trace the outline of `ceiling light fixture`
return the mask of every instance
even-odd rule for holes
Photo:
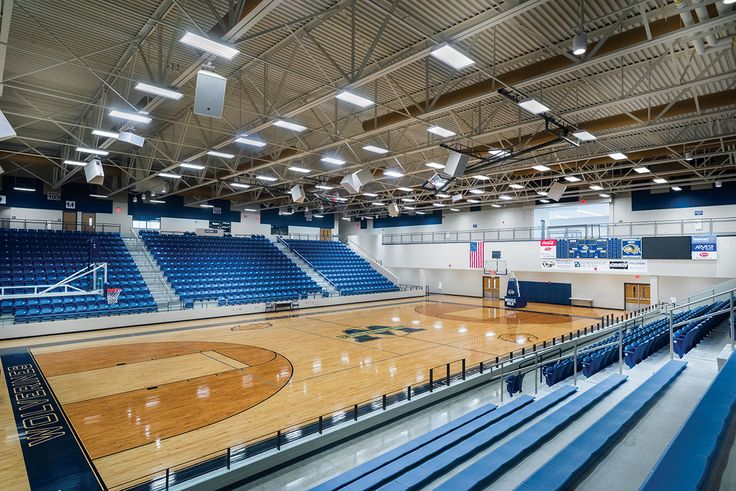
[[[323,190],[332,190],[333,188],[333,187],[325,185],[319,184],[314,186],[316,187],[315,188]]]
[[[211,156],[218,157],[226,159],[231,159],[235,157],[235,155],[211,150],[206,152],[207,154]]]
[[[416,214],[419,215],[425,215],[426,213],[422,211],[416,211]]]
[[[389,152],[389,150],[384,148],[379,147],[372,145],[365,145],[367,146],[362,146],[363,150],[374,153],[379,154],[385,154]]]
[[[644,167],[636,167],[632,169],[637,173],[642,174],[650,173],[650,171],[648,168]]]
[[[17,191],[30,192],[35,192],[35,189],[33,188],[29,188],[21,186],[14,186],[13,189]]]
[[[575,176],[564,176],[564,179],[569,182],[577,182],[581,181],[581,179]]]
[[[535,170],[542,172],[550,171],[551,169],[550,167],[543,165],[536,165],[532,167]]]
[[[513,183],[509,185],[510,188],[518,190],[524,188],[524,186],[516,183]]]
[[[488,153],[492,156],[495,157],[506,157],[511,155],[511,154],[508,150],[493,148],[491,149],[490,149]]]
[[[429,162],[424,165],[427,167],[429,167],[435,169],[441,170],[445,168],[445,165],[433,162]]]
[[[682,188],[678,186],[673,186],[670,188],[674,191],[682,191]]]
[[[231,182],[233,183],[229,183],[231,187],[245,189],[247,189],[251,187],[251,185],[243,183],[235,182]]]
[[[472,175],[474,176],[470,176],[474,179],[483,181],[490,180],[490,178],[486,176],[480,175]]]
[[[401,201],[411,203],[415,202],[415,199],[409,198],[401,198]]]
[[[109,151],[97,149],[88,148],[84,147],[77,147],[76,150],[77,152],[91,154],[103,156],[105,156],[109,155]]]
[[[550,203],[550,200],[548,199],[540,199],[539,201],[542,203],[546,204]]]
[[[610,198],[610,195],[605,193],[601,193],[600,192],[599,197],[606,198]]]
[[[238,50],[230,46],[216,42],[204,37],[187,31],[184,36],[180,40],[181,43],[206,51],[229,60],[235,57],[239,52]]]
[[[164,172],[162,172],[157,175],[160,177],[169,178],[173,179],[177,179],[181,178],[181,176],[176,174]]]
[[[402,177],[405,175],[403,173],[397,170],[392,169],[388,169],[383,172],[383,175],[390,177],[393,177],[397,178]]]
[[[450,198],[450,195],[443,193],[439,193],[435,195],[435,196],[442,199],[446,199]]]
[[[582,142],[587,142],[592,141],[597,139],[597,137],[588,131],[580,130],[572,133],[572,135]]]
[[[256,179],[269,182],[273,182],[277,181],[277,178],[269,176],[256,176]]]
[[[590,185],[589,188],[590,189],[594,191],[600,191],[604,189],[603,187],[599,185],[593,184],[594,185]]]
[[[175,100],[179,100],[183,97],[182,93],[172,90],[158,87],[151,85],[143,83],[138,83],[134,88],[139,91],[151,94],[169,99]]]
[[[492,206],[491,207],[495,208],[499,208],[503,207],[499,204],[494,203],[490,205]]]
[[[378,195],[379,194],[369,192],[365,192],[361,195],[368,197],[377,197]]]
[[[185,162],[183,162],[179,164],[180,167],[189,169],[198,170],[202,170],[206,167],[201,165]]]
[[[513,199],[513,197],[508,195],[500,195],[499,198],[500,199],[502,200],[509,201]]]
[[[430,52],[430,55],[457,70],[473,65],[476,62],[458,50],[445,43],[439,46]]]
[[[147,201],[149,202],[147,203],[152,204],[163,204],[167,203],[163,200],[153,199]]]
[[[442,127],[438,126],[432,126],[428,128],[427,127],[427,131],[443,138],[448,138],[456,135],[456,133],[452,131]]]
[[[109,116],[121,119],[147,124],[151,122],[152,118],[144,114],[138,113],[133,113],[122,111],[117,110],[113,110],[109,112]]]
[[[258,147],[262,147],[266,146],[266,143],[262,141],[247,135],[242,135],[235,138],[235,142],[251,146]]]
[[[666,179],[657,177],[659,178],[653,178],[653,182],[657,184],[663,184],[668,182]]]
[[[382,202],[373,202],[372,205],[375,206],[384,206],[386,205]]]
[[[460,211],[460,209],[454,208],[450,208],[451,211],[458,212]]]
[[[412,188],[404,187],[397,187],[397,190],[405,192],[412,192],[413,190]]]
[[[214,205],[208,204],[200,204],[199,206],[202,208],[214,208]]]
[[[692,152],[685,152],[684,159],[687,161],[691,161],[693,160],[693,156]]]
[[[587,32],[579,32],[574,36],[573,40],[572,49],[572,53],[577,56],[583,55],[587,50]]]
[[[548,194],[548,192],[544,191],[536,191],[536,194],[540,196],[547,196]]]
[[[336,98],[343,101],[357,106],[362,108],[366,108],[373,105],[374,103],[373,101],[367,98],[351,92],[346,90],[339,92],[336,96]]]
[[[343,160],[337,158],[331,157],[322,157],[320,160],[323,162],[336,165],[344,165],[346,162]]]
[[[406,210],[415,210],[416,208],[412,206],[404,206],[403,209]]]
[[[468,198],[470,199],[466,199],[466,202],[472,204],[476,204],[480,203],[480,201],[476,199]]]
[[[627,159],[627,156],[623,153],[619,152],[616,152],[608,154],[609,157],[615,160],[623,160]]]
[[[528,98],[519,100],[518,105],[525,110],[533,114],[538,115],[550,111],[550,109],[546,106],[537,100],[533,98]]]
[[[442,203],[433,202],[432,205],[436,207],[445,207],[446,205]]]
[[[324,218],[324,215],[320,214],[313,214],[313,217],[318,218]]]
[[[288,169],[292,171],[305,174],[311,172],[310,169],[308,169],[296,166],[290,166]]]
[[[477,189],[473,188],[475,189],[470,189],[469,192],[473,194],[480,195],[480,194],[484,194],[484,191],[479,189]]]
[[[93,136],[94,135],[109,138],[111,138],[118,139],[119,135],[117,132],[114,132],[96,129],[92,131]]]
[[[308,129],[304,126],[294,123],[282,120],[277,120],[272,124],[275,126],[297,132],[302,132]]]
[[[68,160],[64,160],[63,164],[77,166],[83,167],[87,165],[87,162],[76,161]]]

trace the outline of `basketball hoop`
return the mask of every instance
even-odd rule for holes
[[[118,299],[122,290],[122,288],[109,288],[105,291],[107,292],[107,297],[106,295],[108,305],[116,304],[118,303]]]

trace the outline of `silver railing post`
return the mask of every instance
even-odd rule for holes
[[[669,333],[670,355],[670,359],[674,359],[674,353],[673,330],[673,309],[670,309],[669,314]]]
[[[538,377],[537,379],[538,363],[539,357],[536,352],[535,355],[534,373],[535,387],[535,395],[537,395],[538,389]]]
[[[734,349],[734,293],[732,289],[729,296],[729,328],[730,330],[729,335],[731,347],[732,352]]]
[[[574,364],[574,372],[573,385],[577,387],[577,359],[578,341],[579,340],[575,339],[574,344],[574,356],[573,354],[574,360],[573,359]]]
[[[500,387],[500,393],[501,391],[500,400],[502,404],[503,402],[504,386],[503,367],[503,362],[501,362],[501,366]]]
[[[622,374],[623,370],[623,331],[621,325],[619,328],[619,374]]]

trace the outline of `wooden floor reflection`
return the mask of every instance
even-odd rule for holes
[[[470,365],[595,324],[608,310],[534,304],[517,311],[503,309],[498,302],[465,297],[432,296],[428,300],[388,302],[300,311],[297,315],[252,315],[239,318],[125,329],[126,335],[110,339],[111,332],[60,337],[66,344],[31,349],[108,488],[166,468],[235,445],[384,394],[427,381],[429,368],[464,358]],[[5,453],[23,459],[6,432]],[[0,477],[5,478],[13,469],[0,467]],[[0,407],[0,418],[7,419],[7,408]]]

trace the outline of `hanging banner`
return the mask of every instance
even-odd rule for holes
[[[694,260],[717,260],[717,237],[714,235],[704,235],[702,236],[691,236],[691,258]]]
[[[621,257],[625,259],[630,258],[642,258],[642,251],[641,238],[637,239],[621,239]]]
[[[543,259],[541,262],[542,269],[552,271],[585,272],[626,273],[646,273],[648,266],[646,260],[626,260],[628,259],[614,260],[578,259]]]
[[[555,258],[557,257],[557,239],[548,239],[546,240],[540,240],[540,256],[542,259]]]

